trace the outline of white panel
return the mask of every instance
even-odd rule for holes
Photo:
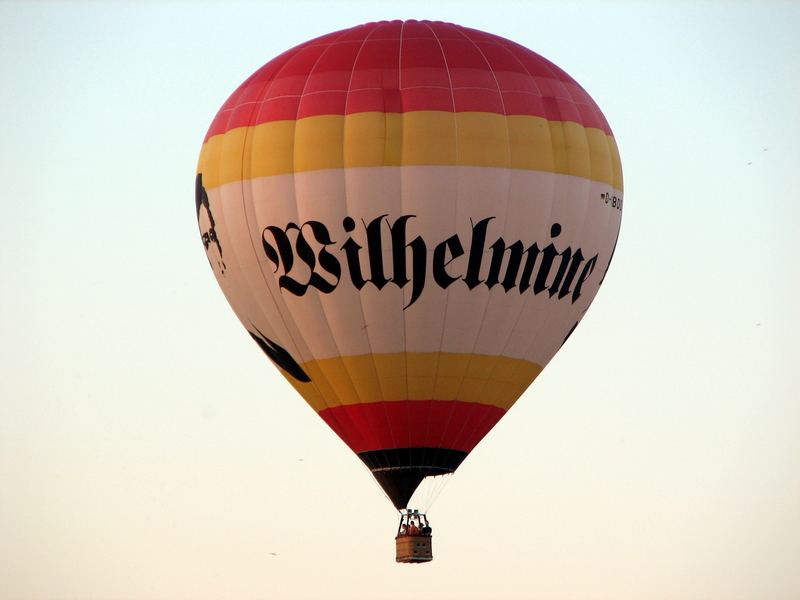
[[[383,215],[397,216],[400,204],[401,192],[401,171],[397,169],[346,169],[345,174],[347,191],[346,213],[355,223],[355,230],[347,233],[340,225],[341,244],[349,236],[363,248],[359,253],[361,270],[365,278],[372,278],[367,251],[366,227],[372,221]],[[368,283],[358,292],[353,286],[348,274],[344,252],[340,252],[343,266],[343,283],[356,295],[351,303],[361,312],[364,323],[363,333],[367,342],[367,352],[401,352],[404,347],[405,334],[404,330],[403,295],[402,290],[393,284],[389,284],[380,289]],[[391,277],[391,244],[390,233],[387,226],[380,229],[386,277]],[[332,301],[336,301],[336,293],[331,293]]]
[[[453,168],[429,167],[401,168],[403,188],[401,198],[403,214],[416,216],[409,221],[408,240],[415,239],[418,235],[424,240],[427,250],[425,281],[424,291],[412,305],[412,284],[407,284],[404,290],[404,312],[406,339],[405,350],[409,352],[433,352],[441,349],[450,290],[453,286],[445,290],[435,284],[430,266],[435,245],[454,233],[457,225],[458,171]]]
[[[220,284],[243,323],[256,321],[286,347],[297,351],[300,361],[346,355],[407,351],[476,353],[526,358],[543,365],[550,360],[575,322],[579,320],[596,292],[611,255],[621,219],[621,211],[604,202],[602,194],[622,195],[611,187],[572,176],[529,171],[470,167],[384,167],[319,171],[255,179],[248,184],[229,184],[211,192],[212,205],[223,204],[217,227],[226,253],[229,245],[241,272],[230,266],[223,277],[215,267]],[[479,279],[486,281],[492,256],[491,246],[501,235],[507,245],[520,241],[526,249],[535,242],[541,251],[552,241],[558,251],[581,248],[585,258],[600,255],[579,299],[550,297],[547,291],[534,295],[531,289],[521,293],[517,286],[506,292],[499,283],[490,290],[483,282],[471,290],[463,280],[454,281],[445,291],[434,281],[432,267],[435,247],[455,233],[465,251],[446,268],[449,275],[463,277],[467,274],[473,224],[492,216],[487,226]],[[323,223],[333,243],[326,250],[337,260],[342,272],[339,280],[316,265],[316,272],[337,287],[329,294],[311,288],[300,297],[278,287],[278,277],[284,273],[283,264],[277,269],[267,257],[260,242],[263,228],[310,221]],[[370,278],[366,225],[382,215],[387,215],[380,228],[384,273],[389,280],[394,276],[390,227],[402,215],[416,215],[407,222],[406,242],[421,236],[426,246],[425,286],[421,295],[411,306],[412,282],[402,288],[390,281],[380,290],[368,282],[359,293],[352,282],[343,245],[350,238],[364,248],[359,253],[363,275]],[[289,232],[296,258],[290,275],[300,282],[307,282],[311,271],[296,255],[296,232]],[[304,229],[316,258],[322,249],[306,225]],[[343,219],[352,218],[356,229],[345,232]],[[411,249],[406,250],[408,277],[412,276]],[[560,223],[561,233],[552,240],[551,225]],[[557,257],[547,282],[551,282],[561,258]],[[539,255],[534,270],[532,284],[542,259]],[[508,251],[499,273],[505,274]],[[246,241],[234,246],[230,236]]]
[[[279,309],[280,295],[276,285],[273,290],[264,279],[259,263],[260,255],[254,250],[242,199],[242,184],[238,182],[208,191],[209,203],[215,224],[216,233],[223,255],[218,258],[218,250],[213,243],[209,245],[208,255],[218,282],[230,304],[244,326],[253,333],[260,333],[277,342],[300,360],[310,356],[301,333],[291,327],[292,323],[283,318]],[[200,223],[202,231],[208,222],[205,210],[201,208]]]

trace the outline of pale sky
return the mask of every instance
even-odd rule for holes
[[[800,597],[800,382],[797,370],[800,202],[800,5],[788,2],[427,2],[62,3],[0,2],[0,174],[2,181],[0,332],[0,599],[305,599],[790,600]],[[601,107],[619,143],[625,179],[625,208],[619,245],[602,289],[581,325],[531,388],[461,466],[432,509],[435,561],[422,566],[394,563],[395,512],[358,459],[296,394],[242,329],[213,278],[199,239],[193,205],[195,165],[205,131],[222,102],[253,70],[288,48],[322,33],[391,17],[446,20],[511,38],[557,63],[587,89]]]

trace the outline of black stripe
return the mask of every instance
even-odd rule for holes
[[[358,455],[371,471],[378,482],[398,509],[406,508],[409,500],[425,476],[453,473],[468,454],[457,450],[434,448],[399,448],[363,452]]]

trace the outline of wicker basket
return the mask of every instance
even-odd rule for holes
[[[433,559],[432,550],[432,536],[428,535],[398,535],[396,538],[396,561],[400,563],[413,563],[428,562]]]

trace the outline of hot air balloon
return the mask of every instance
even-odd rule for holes
[[[366,465],[401,515],[396,560],[409,563],[431,560],[430,527],[425,514],[408,503],[422,481],[452,473],[530,385],[573,331],[598,291],[613,256],[621,220],[623,183],[618,149],[606,119],[588,93],[558,66],[522,46],[495,35],[448,23],[409,20],[370,23],[325,35],[294,47],[264,65],[236,89],[216,115],[203,141],[196,176],[196,210],[203,243],[218,283],[247,332],[317,414]]]

